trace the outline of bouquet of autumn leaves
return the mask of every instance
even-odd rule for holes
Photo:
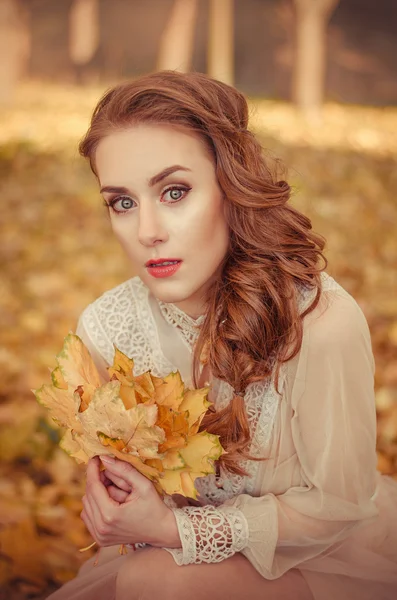
[[[66,336],[61,352],[56,356],[57,365],[51,373],[52,383],[33,391],[39,403],[48,409],[53,420],[66,431],[59,445],[79,463],[87,463],[92,456],[109,454],[129,463],[152,481],[160,495],[178,494],[197,499],[196,478],[215,473],[214,462],[225,452],[220,443],[219,436],[198,430],[210,403],[207,399],[209,388],[186,389],[179,372],[172,372],[164,378],[154,377],[149,371],[134,377],[134,361],[114,346],[115,352],[113,365],[107,368],[110,381],[102,383],[99,374],[87,348],[77,335],[70,333]]]

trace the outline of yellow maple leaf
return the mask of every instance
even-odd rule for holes
[[[134,377],[135,383],[139,385],[144,391],[147,398],[149,399],[154,398],[155,392],[155,387],[153,381],[153,376],[151,376],[150,372],[146,372],[142,374]],[[143,398],[143,393],[142,396]]]
[[[37,390],[32,390],[35,394],[37,400],[41,405],[49,410],[52,418],[56,423],[62,427],[73,429],[77,431],[81,431],[82,427],[80,422],[77,417],[78,412],[81,400],[79,396],[77,400],[72,393],[68,390],[58,388],[52,385],[45,384]]]
[[[167,439],[170,437],[176,437],[183,436],[187,437],[189,430],[188,412],[186,411],[182,413],[175,411],[170,407],[160,405],[158,408],[158,412],[157,425],[163,429]]]
[[[74,435],[75,435],[73,430],[68,429],[65,433],[61,440],[59,444],[62,449],[73,458],[80,464],[84,463],[85,464],[87,463],[90,457],[87,454],[81,447],[79,442],[75,440]],[[106,452],[103,453],[106,454]]]
[[[215,473],[215,462],[224,452],[217,436],[204,431],[188,438],[186,445],[178,450],[171,450],[166,453],[166,457],[162,461],[165,470],[159,480],[159,484],[166,494],[172,494],[176,493],[197,499],[197,491],[194,486],[195,478],[204,476]],[[170,454],[171,462],[166,461]]]
[[[113,449],[112,453],[115,457],[125,461],[129,463],[141,473],[153,481],[157,481],[159,474],[159,470],[150,465],[150,461],[155,459],[147,459],[145,460],[133,455],[130,453],[121,452],[116,449]],[[103,451],[102,454],[106,454]]]
[[[163,461],[160,459],[146,459],[145,462],[146,465],[153,467],[153,469],[155,469],[157,473],[156,474],[158,477],[158,474],[164,471]]]
[[[107,446],[115,449],[121,452],[126,449],[126,444],[123,440],[116,438],[111,438],[105,434],[101,432],[97,433],[99,440],[103,446],[107,447]]]
[[[172,372],[164,378],[159,378],[152,376],[152,380],[155,388],[155,397],[157,405],[167,406],[176,411],[178,410],[184,396],[184,385],[180,373],[178,372]]]
[[[101,381],[100,376],[93,360],[88,350],[80,338],[73,333],[69,333],[65,338],[63,348],[56,357],[60,373],[68,387],[75,389],[80,385],[89,384],[96,388],[101,385]]]
[[[128,357],[122,352],[113,344],[115,352],[114,357],[113,363],[112,367],[107,367],[110,374],[113,372],[121,373],[127,377],[132,377],[133,375],[134,363],[133,359]]]
[[[53,385],[58,388],[63,389],[68,389],[68,385],[63,376],[61,370],[59,366],[57,366],[51,373],[51,377]]]
[[[184,436],[174,436],[166,439],[166,441],[160,445],[159,446],[159,452],[164,454],[166,452],[173,449],[183,448],[186,444],[186,437]]]
[[[182,488],[181,473],[177,471],[172,470],[168,470],[164,472],[163,476],[159,482],[159,484],[164,492],[169,495],[178,494],[185,495]]]
[[[171,470],[171,471],[183,469],[186,465],[186,463],[182,456],[180,451],[176,449],[172,449],[166,453],[165,457],[161,461],[162,466],[164,470]]]
[[[155,425],[157,417],[157,405],[151,405],[139,404],[127,410],[119,394],[120,382],[112,381],[103,385],[96,390],[88,407],[79,417],[87,438],[98,437],[98,431],[109,438],[118,439],[124,442],[126,450],[144,458],[158,458],[158,445],[166,439],[163,430]]]
[[[77,411],[83,411],[87,408],[95,389],[102,385],[99,374],[87,348],[76,334],[70,333],[65,338],[63,348],[56,358],[58,364],[51,373],[52,385],[44,385],[37,390],[32,390],[40,404],[51,411],[51,417],[59,426],[81,431],[81,426],[77,418]],[[78,395],[74,394],[78,389]]]
[[[108,373],[111,380],[117,380],[121,382],[120,395],[126,408],[131,408],[137,404],[149,400],[153,396],[154,386],[151,380],[150,374],[146,373],[135,378],[133,374],[134,363],[133,359],[130,359],[115,346],[115,352],[113,366],[107,368]]]
[[[209,388],[205,387],[200,389],[187,390],[185,394],[182,402],[179,407],[179,411],[188,411],[188,419],[189,427],[191,428],[195,425],[199,426],[208,408],[211,404],[207,399]]]
[[[194,482],[197,477],[202,477],[203,473],[195,473],[182,470],[181,472],[168,470],[164,474],[163,478],[160,478],[159,485],[164,492],[169,495],[178,494],[197,500],[197,491],[194,485]]]
[[[197,491],[194,484],[196,478],[202,476],[202,473],[184,472],[181,475],[181,483],[183,494],[184,496],[193,498],[193,499],[197,500]]]
[[[52,385],[44,385],[34,392],[38,401],[49,410],[53,420],[67,429],[59,445],[78,462],[85,463],[93,456],[104,454],[112,455],[131,464],[140,472],[152,480],[159,494],[179,494],[197,499],[197,491],[194,485],[195,479],[215,472],[214,464],[224,452],[217,435],[197,431],[210,404],[207,398],[209,387],[194,390],[186,389],[179,371],[173,372],[164,377],[154,377],[150,371],[134,376],[134,361],[115,347],[113,366],[108,367],[109,381],[103,384],[87,349],[79,337],[70,333],[65,339],[64,347],[57,357],[58,366],[51,373]]]
[[[199,472],[203,474],[211,474],[215,472],[214,465],[214,461],[218,459],[223,452],[218,436],[217,436],[204,431],[190,437],[185,447],[180,450],[181,456],[192,472]]]
[[[74,430],[70,430],[70,434],[67,432],[60,442],[61,448],[65,450],[70,456],[75,458],[79,461],[86,462],[91,458],[102,453],[105,454],[110,454],[110,451],[106,452],[104,447],[96,433],[86,432],[83,427],[82,433],[79,433]]]
[[[79,385],[75,390],[74,395],[78,394],[80,401],[79,408],[79,412],[84,412],[88,407],[94,393],[96,389],[93,385],[89,384],[84,385],[86,386]],[[78,399],[75,395],[76,402],[78,403]]]

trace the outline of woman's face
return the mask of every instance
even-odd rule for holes
[[[165,302],[172,302],[188,314],[195,318],[205,311],[205,294],[218,272],[229,246],[229,231],[224,214],[225,200],[216,178],[213,160],[201,139],[197,136],[180,128],[167,125],[146,125],[142,124],[111,133],[100,141],[96,151],[95,162],[102,193],[109,207],[112,229],[133,265],[134,271],[148,287],[155,297]],[[166,259],[179,260],[177,267],[173,266],[153,268],[146,266],[149,260],[157,261]]]

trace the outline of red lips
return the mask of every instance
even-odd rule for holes
[[[155,265],[158,265],[165,262],[173,262],[178,261],[176,262],[181,262],[182,259],[176,258],[160,258],[156,259],[151,259],[145,263],[145,266],[148,267]]]

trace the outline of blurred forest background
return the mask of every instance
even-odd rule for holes
[[[287,166],[294,191],[292,202],[312,219],[314,228],[328,239],[329,272],[357,299],[369,322],[376,363],[376,393],[379,470],[397,479],[397,60],[397,2],[391,0],[169,0],[0,0],[0,188],[1,192],[0,399],[0,600],[43,598],[73,576],[92,551],[82,554],[77,551],[92,541],[80,517],[85,472],[57,447],[59,433],[37,404],[31,390],[49,381],[48,368],[55,367],[55,357],[84,307],[106,290],[135,275],[112,236],[107,216],[88,165],[77,154],[77,143],[84,133],[95,102],[112,83],[163,68],[203,71],[236,86],[250,97],[251,127],[256,131],[267,153],[281,158]]]

